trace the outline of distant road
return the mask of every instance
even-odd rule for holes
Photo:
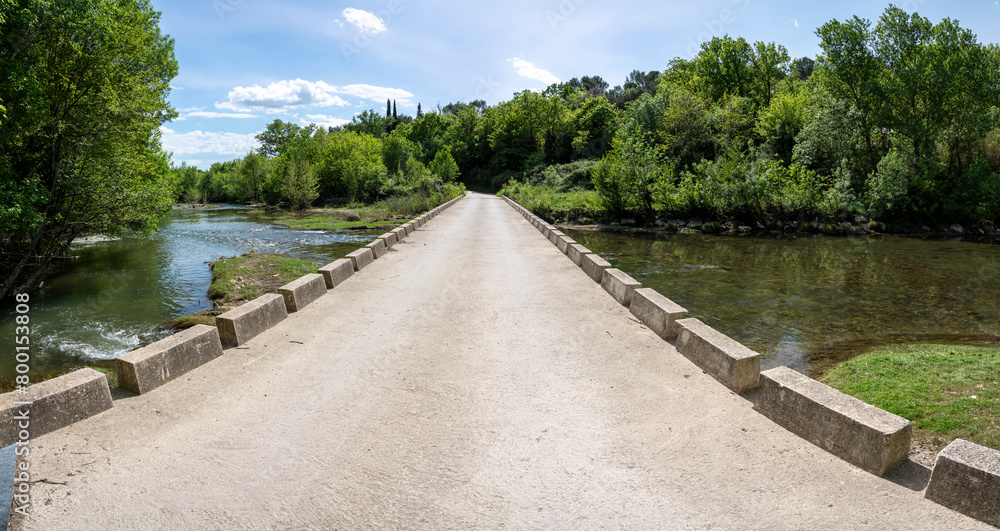
[[[924,499],[921,493],[853,467],[772,423],[645,328],[501,199],[473,193],[412,234],[388,254],[282,324],[207,365],[143,396],[117,399],[115,409],[33,441],[32,477],[49,481],[34,484],[31,529],[500,529],[671,529],[682,528],[789,529],[984,529],[988,527]]]

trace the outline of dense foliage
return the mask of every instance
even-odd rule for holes
[[[31,284],[57,259],[63,256],[70,242],[78,235],[93,233],[113,234],[126,229],[145,230],[154,228],[160,214],[172,206],[168,161],[159,149],[158,126],[175,115],[167,103],[169,81],[177,72],[172,40],[159,32],[159,15],[146,0],[7,0],[0,3],[0,148],[0,297]]]

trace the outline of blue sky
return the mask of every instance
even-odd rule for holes
[[[514,92],[586,75],[600,75],[613,86],[622,83],[631,70],[663,70],[672,57],[692,57],[700,42],[724,34],[785,45],[792,58],[820,53],[815,28],[832,19],[847,19],[854,15],[876,21],[888,3],[854,1],[824,2],[746,0],[656,1],[549,0],[490,2],[391,0],[153,0],[154,7],[162,12],[161,30],[175,39],[179,70],[170,99],[181,117],[163,127],[163,148],[174,153],[172,161],[206,168],[214,162],[237,159],[256,147],[254,135],[275,119],[304,124],[338,125],[367,109],[384,111],[386,98],[395,99],[400,113],[414,115],[419,102],[425,111],[451,102],[484,99],[491,105],[510,98]],[[981,42],[1000,42],[1000,0],[903,0],[894,4],[937,22],[948,16],[975,32]]]

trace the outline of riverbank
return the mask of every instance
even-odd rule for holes
[[[968,239],[972,241],[1000,242],[1000,226],[966,226],[959,223],[935,223],[929,220],[915,223],[889,223],[858,215],[835,221],[815,219],[805,221],[777,219],[749,222],[692,217],[684,218],[659,216],[651,221],[645,222],[634,217],[614,217],[601,207],[599,195],[593,191],[556,192],[535,186],[518,185],[504,188],[499,194],[507,194],[520,204],[548,222],[561,227],[579,230],[597,230],[622,233],[651,234],[696,233],[736,235],[769,234],[817,234],[850,236],[855,235],[890,235]]]
[[[259,296],[270,293],[277,293],[278,288],[304,275],[316,272],[318,265],[310,261],[297,259],[282,255],[253,253],[251,252],[237,257],[225,258],[210,263],[212,278],[208,291],[209,298],[213,303],[213,308],[176,318],[167,324],[168,328],[185,329],[198,324],[215,325],[215,317]]]
[[[875,348],[834,368],[823,379],[828,385],[868,403],[908,419],[913,422],[913,459],[930,467],[936,454],[955,439],[960,438],[992,448],[1000,448],[1000,348],[963,345],[926,344],[888,345]]]

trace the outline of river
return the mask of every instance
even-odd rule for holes
[[[639,236],[566,229],[566,233],[625,272],[686,308],[690,314],[761,354],[763,369],[785,365],[814,376],[874,345],[898,342],[934,341],[998,345],[1000,333],[1000,248],[997,244],[901,237],[835,237],[814,235],[760,236],[717,236],[698,234]]]
[[[206,294],[212,277],[208,262],[249,252],[286,254],[324,265],[364,245],[382,232],[360,231],[341,231],[331,232],[299,230],[272,224],[268,216],[243,207],[226,206],[212,209],[177,209],[163,219],[157,232],[149,235],[134,235],[111,241],[98,238],[72,245],[74,258],[45,280],[41,288],[30,293],[31,355],[31,375],[35,376],[86,364],[105,365],[116,357],[174,333],[162,326],[174,318],[213,307]],[[15,323],[11,297],[5,304],[0,322],[0,337],[9,339],[12,352]],[[14,375],[14,355],[0,357],[0,380],[11,381]]]

